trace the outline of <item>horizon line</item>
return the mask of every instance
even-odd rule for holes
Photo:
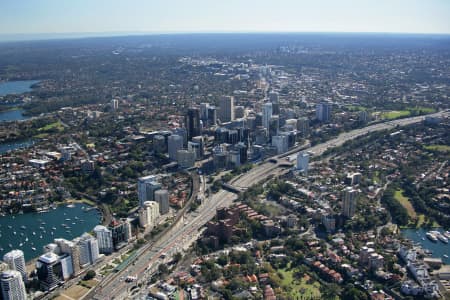
[[[0,43],[7,42],[45,41],[46,40],[65,40],[72,39],[95,38],[121,37],[134,36],[147,36],[170,35],[186,35],[219,34],[353,34],[396,35],[407,35],[430,36],[450,36],[450,32],[446,33],[432,32],[401,32],[365,31],[255,31],[229,31],[223,30],[225,31],[121,31],[87,32],[66,32],[44,33],[0,33]]]

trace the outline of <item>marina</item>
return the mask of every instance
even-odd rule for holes
[[[411,240],[415,243],[420,245],[424,250],[424,252],[431,256],[435,258],[441,258],[445,264],[450,264],[450,258],[449,260],[450,250],[450,245],[448,244],[448,240],[447,235],[450,235],[449,233],[441,229],[424,229],[405,229],[401,231],[403,236]]]
[[[54,238],[61,238],[72,239],[86,232],[92,231],[93,228],[101,222],[101,216],[98,210],[96,209],[86,211],[83,204],[75,204],[70,207],[61,205],[44,213],[27,213],[15,215],[8,215],[0,217],[0,259],[6,253],[14,249],[20,249],[24,252],[26,261],[28,261],[40,255],[44,245],[53,242]],[[61,226],[61,221],[67,217],[71,219],[71,227],[67,226]]]

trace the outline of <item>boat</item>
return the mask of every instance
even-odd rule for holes
[[[66,218],[66,221],[71,221],[71,219],[70,218]]]
[[[427,232],[426,235],[426,236],[429,240],[433,242],[437,242],[438,240],[436,236],[436,235],[431,232]]]
[[[66,206],[69,208],[73,208],[76,206],[74,204],[70,204]]]
[[[40,235],[40,239],[44,238],[42,237],[44,236]]]
[[[442,242],[446,244],[450,243],[449,242],[448,238],[441,234],[439,234],[438,236],[437,234],[438,239]]]
[[[23,245],[23,243],[21,243],[20,242],[19,247],[22,247]]]
[[[422,237],[422,240],[425,241],[425,239],[426,238]]]
[[[15,236],[17,234],[15,230],[13,233]]]
[[[7,245],[11,248],[12,248],[12,244]]]
[[[41,222],[41,225],[46,225],[46,222]]]
[[[448,258],[449,256],[446,254],[443,255],[444,258]]]
[[[53,230],[56,230],[56,227],[52,227]]]
[[[54,232],[52,230],[51,235],[54,235]]]
[[[30,248],[34,251],[36,251],[36,248],[34,247]]]
[[[446,231],[442,234],[447,238],[450,239],[450,231]]]
[[[1,247],[0,246],[0,251],[4,251],[5,250]]]
[[[22,232],[19,234],[22,236],[24,236],[24,233]]]
[[[27,243],[29,239],[28,238],[27,236],[25,240]]]
[[[22,229],[25,230],[26,228],[27,227],[23,225],[19,227]]]
[[[8,228],[11,229],[13,227],[10,225],[8,225]]]
[[[35,235],[37,234],[33,231],[32,234]]]

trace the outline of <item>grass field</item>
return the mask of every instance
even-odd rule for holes
[[[64,127],[60,121],[56,121],[58,122],[51,123],[46,125],[46,126],[39,128],[39,131],[43,131],[44,132],[57,129],[56,130],[60,132],[62,132],[64,129]]]
[[[307,283],[307,278],[304,277],[300,279],[293,278],[294,270],[281,269],[282,270],[277,271],[283,275],[282,285],[284,290],[289,290],[289,299],[306,299],[304,300],[311,299],[320,298],[320,283],[316,281],[312,284]]]
[[[430,150],[441,152],[450,152],[450,146],[448,145],[428,145],[424,147],[425,149]]]
[[[410,111],[406,110],[402,110],[400,111],[392,111],[386,112],[382,114],[383,119],[386,119],[391,120],[403,117],[406,117],[410,115],[411,113]]]
[[[413,112],[415,114],[413,115],[423,114],[427,114],[435,112],[436,110],[432,108],[424,107],[412,107],[404,110],[394,111],[389,111],[382,113],[382,118],[384,119],[391,120],[410,116]]]
[[[411,219],[415,219],[417,218],[417,214],[414,208],[410,202],[408,198],[403,195],[403,190],[397,190],[394,195],[394,198],[407,210],[408,214]]]

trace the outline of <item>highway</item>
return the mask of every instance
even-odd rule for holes
[[[135,262],[119,273],[111,275],[100,283],[95,290],[92,299],[123,299],[127,297],[130,288],[136,285],[136,283],[127,283],[122,279],[127,276],[137,276],[138,280],[143,283],[157,270],[159,264],[166,263],[174,253],[180,252],[190,246],[200,234],[200,229],[215,215],[217,207],[230,206],[237,195],[224,190],[220,191],[205,199],[195,212],[186,214],[183,220],[173,227],[157,241],[153,244],[148,244],[142,248]],[[289,164],[294,165],[298,152],[303,150],[299,150],[286,157],[287,161],[279,156],[274,157],[275,162],[265,162],[256,166],[246,173],[238,176],[229,183],[238,189],[244,190],[259,182],[265,180],[270,176],[277,176],[289,170],[282,166]],[[367,134],[374,131],[378,131],[411,124],[422,121],[425,116],[419,116],[376,124],[363,128],[340,134],[339,136],[327,142],[304,149],[303,151],[309,151],[315,155],[320,155],[329,148],[339,146],[347,141]],[[207,187],[203,179],[199,193],[204,196]],[[438,112],[430,116],[448,116],[448,112]]]

